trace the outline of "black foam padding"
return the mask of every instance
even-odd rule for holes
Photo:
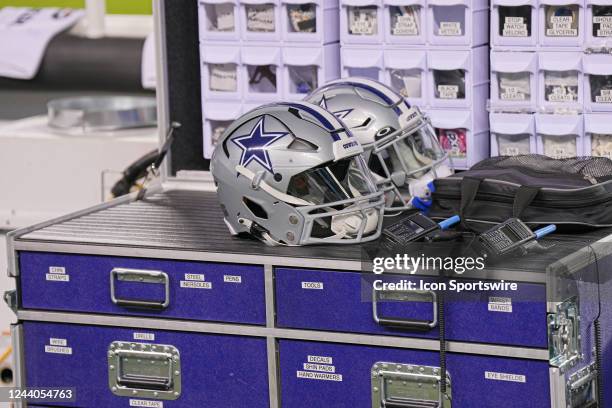
[[[97,91],[129,93],[146,93],[142,86],[141,73],[142,54],[144,43],[144,39],[112,38],[91,39],[77,36],[66,33],[62,33],[54,38],[49,44],[42,62],[39,71],[33,80],[29,81],[0,78],[0,89],[27,90]]]
[[[203,150],[200,64],[198,30],[198,3],[194,1],[185,1],[165,0],[164,4],[166,35],[168,86],[168,96],[170,120],[181,123],[181,128],[176,131],[176,138],[171,149],[171,169],[173,175],[179,170],[208,170],[210,161],[203,159]]]

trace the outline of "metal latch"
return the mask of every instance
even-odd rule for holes
[[[562,372],[574,366],[581,358],[581,343],[579,305],[575,297],[558,304],[555,313],[549,313],[547,317],[548,327],[548,339],[550,364],[555,367],[559,367]]]
[[[7,305],[13,312],[17,313],[18,305],[17,293],[16,290],[10,290],[4,292],[4,300]]]
[[[372,408],[452,408],[451,385],[450,376],[447,372],[445,376],[446,386],[446,393],[442,394],[440,389],[441,377],[440,368],[436,367],[383,362],[378,362],[373,365],[371,373],[372,397]]]
[[[577,371],[570,376],[567,383],[566,392],[567,406],[570,408],[593,408],[598,407],[597,394],[597,378],[598,374],[595,363],[593,363]]]
[[[175,400],[181,395],[181,365],[179,352],[173,345],[165,345],[115,341],[108,348],[108,363],[109,387],[114,394],[120,396],[140,397],[164,400]]]

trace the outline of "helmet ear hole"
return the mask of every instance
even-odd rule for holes
[[[259,204],[252,200],[247,197],[243,197],[243,201],[245,205],[249,210],[255,217],[263,219],[267,219],[269,218],[267,213],[265,209]]]

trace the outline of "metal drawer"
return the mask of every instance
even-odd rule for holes
[[[451,396],[448,400],[439,395],[439,357],[438,352],[341,344],[281,340],[279,343],[281,398],[283,408],[330,408],[429,407],[437,407],[441,398],[444,402],[443,408],[550,408],[549,373],[548,362],[466,354],[447,354],[447,393]]]
[[[403,279],[414,282],[421,281],[421,277],[411,276],[362,274],[355,272],[279,268],[275,270],[277,321],[279,327],[429,338],[438,338],[436,309],[434,294],[424,293],[416,298],[412,295],[389,293],[373,301],[372,279],[382,279],[386,282],[397,282]],[[546,298],[544,285],[519,283],[517,292],[464,292],[450,298],[447,294],[445,302],[446,333],[448,340],[547,348]],[[434,279],[422,279],[430,282]]]
[[[21,306],[26,309],[54,310],[186,319],[265,325],[265,305],[264,272],[261,266],[98,256],[33,252],[19,252],[21,296]]]
[[[269,407],[266,340],[261,338],[152,330],[30,322],[24,322],[23,327],[23,352],[26,387],[75,388],[76,401],[68,403],[53,402],[53,406],[106,407],[144,406],[149,407],[213,407],[242,408],[246,406],[260,408]]]

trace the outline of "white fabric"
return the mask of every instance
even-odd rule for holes
[[[49,42],[58,34],[68,29],[78,22],[84,15],[83,10],[78,10],[55,8],[47,8],[39,9],[7,7],[0,10],[0,76],[25,80],[34,78],[38,71]]]
[[[155,40],[154,33],[150,33],[147,37],[145,41],[143,49],[142,62],[142,84],[143,88],[148,89],[156,89],[156,63]]]

